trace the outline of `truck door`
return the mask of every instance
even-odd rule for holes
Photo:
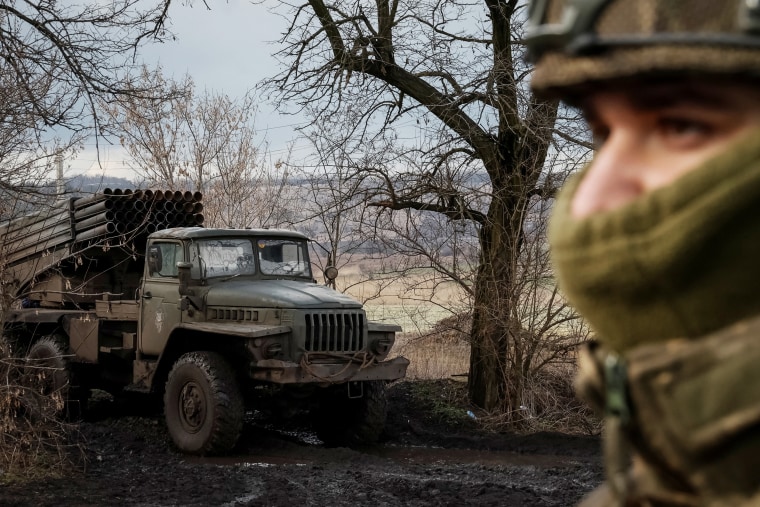
[[[184,261],[184,252],[182,243],[164,240],[150,241],[147,247],[146,264],[141,298],[139,334],[139,348],[142,353],[148,355],[159,355],[163,350],[171,331],[181,320],[181,312],[178,305],[180,298],[177,262]]]

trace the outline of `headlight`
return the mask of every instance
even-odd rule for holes
[[[264,350],[264,355],[266,359],[273,359],[281,356],[282,352],[282,344],[278,343],[272,343],[267,346]]]
[[[393,345],[395,340],[393,334],[381,336],[371,342],[370,347],[371,352],[378,356],[384,356],[388,354]]]
[[[249,341],[247,346],[255,361],[281,358],[284,352],[282,343],[275,339],[256,338],[255,340]]]

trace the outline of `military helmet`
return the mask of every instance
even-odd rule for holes
[[[551,94],[562,94],[570,88],[595,82],[654,75],[677,76],[711,74],[729,76],[743,75],[760,79],[760,0],[532,0],[526,37],[529,59],[537,63],[531,83],[536,91]]]

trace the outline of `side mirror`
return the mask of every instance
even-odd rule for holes
[[[178,273],[179,283],[179,292],[180,296],[184,296],[193,295],[193,291],[189,289],[191,278],[191,273],[190,273],[192,265],[190,262],[185,262],[179,261],[176,265]]]

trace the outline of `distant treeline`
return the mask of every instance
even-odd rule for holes
[[[65,185],[66,191],[75,194],[89,194],[101,192],[106,188],[134,189],[140,186],[133,181],[125,178],[100,175],[96,176],[76,175],[66,180]]]

